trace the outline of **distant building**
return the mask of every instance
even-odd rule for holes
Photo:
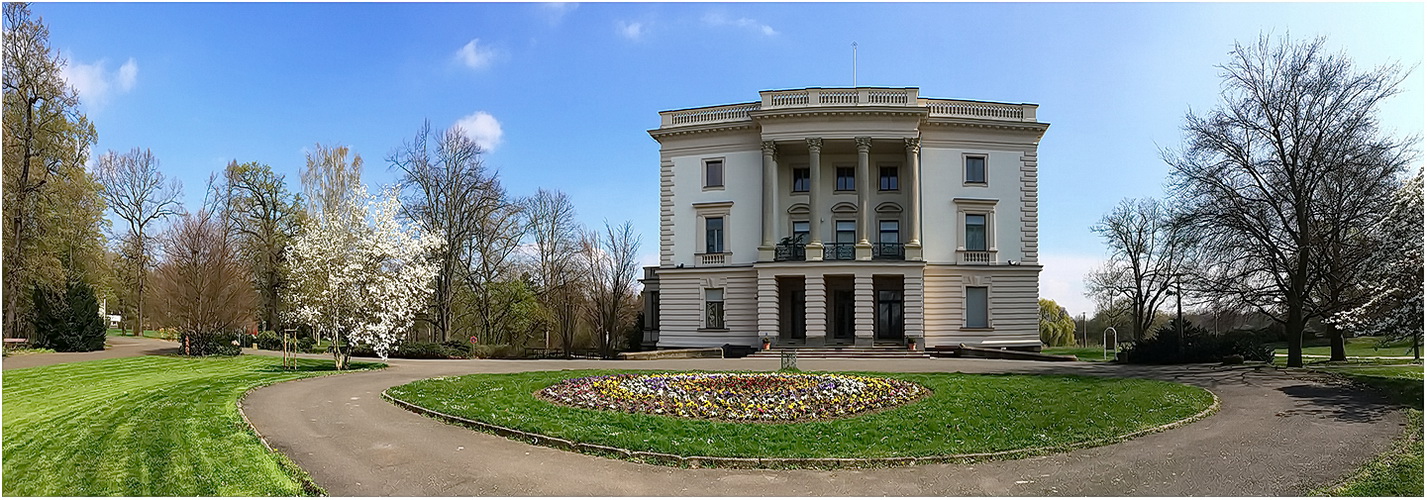
[[[1037,105],[922,98],[916,88],[858,87],[762,91],[759,101],[661,112],[661,127],[648,132],[660,143],[660,265],[645,269],[645,344],[663,348],[758,344],[765,337],[782,346],[866,345],[921,339],[925,345],[970,345],[1038,350],[1037,147],[1049,124],[1036,121]]]

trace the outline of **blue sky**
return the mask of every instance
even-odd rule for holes
[[[374,186],[394,181],[384,159],[428,119],[438,128],[466,122],[490,148],[486,164],[497,168],[511,193],[526,196],[542,186],[570,193],[586,225],[632,220],[644,239],[644,261],[657,263],[658,147],[645,131],[658,126],[660,110],[756,100],[759,89],[851,85],[851,42],[859,43],[858,84],[920,87],[923,96],[1039,103],[1039,118],[1052,124],[1040,148],[1042,294],[1078,313],[1092,309],[1081,293],[1080,276],[1104,256],[1103,246],[1087,228],[1122,197],[1159,196],[1167,170],[1158,148],[1177,145],[1185,111],[1210,109],[1219,89],[1218,69],[1235,40],[1250,41],[1265,32],[1303,37],[1327,34],[1330,49],[1345,51],[1363,67],[1398,61],[1409,67],[1423,63],[1423,4],[921,4],[803,3],[781,4],[100,4],[34,4],[33,10],[51,26],[51,44],[70,60],[68,73],[99,133],[98,152],[149,147],[184,185],[187,206],[199,205],[206,178],[231,160],[267,162],[296,188],[304,149],[316,143],[349,145],[366,160],[365,178]],[[1388,130],[1419,135],[1423,128],[1423,70],[1418,67],[1381,114]]]

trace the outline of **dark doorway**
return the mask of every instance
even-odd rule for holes
[[[853,281],[851,277],[828,277],[826,281],[829,295],[829,321],[828,342],[838,344],[850,344],[854,343],[855,321],[855,298],[853,286]]]
[[[780,298],[780,340],[802,343],[806,341],[806,294],[804,277],[780,277],[777,279]]]
[[[903,281],[901,276],[874,277],[874,291],[876,303],[875,340],[885,342],[901,342],[904,337],[904,298]]]

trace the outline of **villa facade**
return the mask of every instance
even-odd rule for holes
[[[858,87],[762,91],[759,101],[661,112],[661,126],[648,132],[660,145],[660,262],[644,270],[645,343],[663,348],[759,345],[764,338],[785,347],[889,344],[954,345],[1038,349],[1037,145],[1049,125],[1036,120],[1037,105],[922,98],[916,88]]]

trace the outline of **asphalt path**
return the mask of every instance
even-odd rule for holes
[[[1342,478],[1386,449],[1405,423],[1402,412],[1375,394],[1269,368],[1211,366],[1145,367],[1084,363],[951,359],[903,360],[801,360],[804,370],[862,370],[908,372],[933,372],[1075,374],[1163,379],[1205,387],[1221,397],[1222,409],[1213,416],[1179,428],[1112,445],[1019,460],[872,469],[786,470],[684,469],[628,462],[535,446],[422,417],[380,399],[381,391],[410,381],[437,376],[587,368],[776,370],[777,359],[612,361],[391,360],[389,369],[287,382],[256,390],[241,403],[246,416],[269,443],[300,465],[333,496],[620,496],[779,496],[960,495],[1071,496],[1302,495]]]
[[[110,345],[107,349],[100,351],[69,353],[31,353],[6,356],[0,364],[6,370],[92,360],[163,354],[177,354],[180,348],[176,342],[134,337],[111,336],[106,338],[106,343]]]

